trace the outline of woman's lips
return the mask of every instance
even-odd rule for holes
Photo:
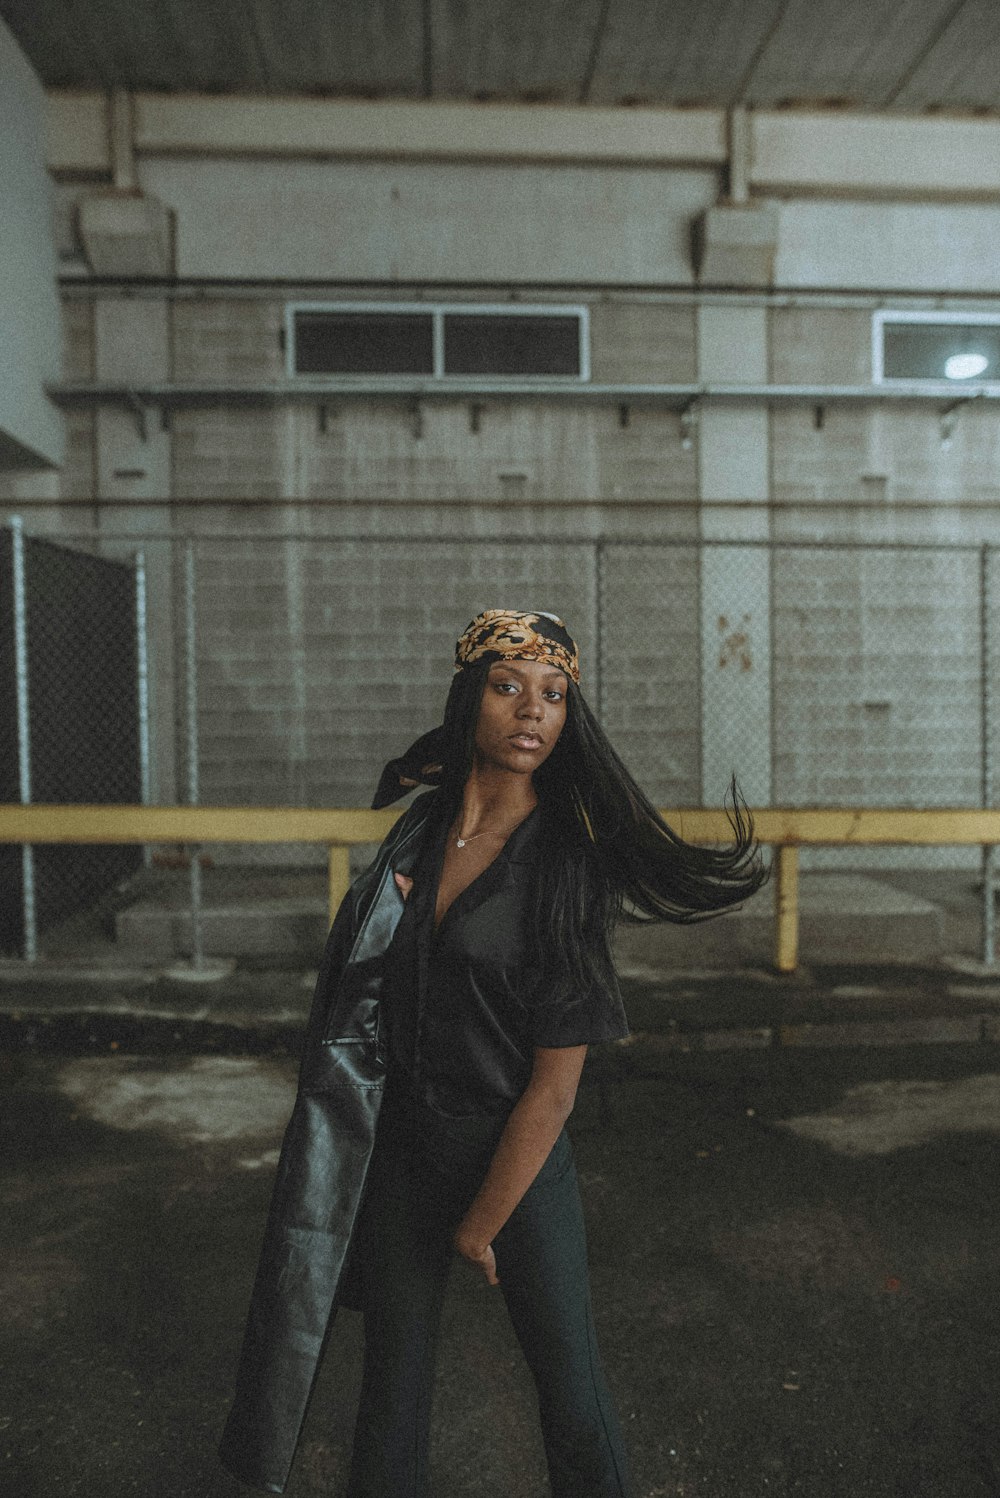
[[[523,733],[510,736],[510,740],[517,747],[526,750],[533,750],[541,747],[542,741],[538,735],[529,733]]]

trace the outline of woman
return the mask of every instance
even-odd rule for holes
[[[628,1034],[610,951],[617,919],[693,922],[753,894],[767,876],[752,836],[752,821],[732,779],[734,844],[723,850],[687,845],[663,822],[613,750],[580,693],[578,651],[561,620],[550,614],[488,610],[473,620],[459,640],[444,722],[384,769],[374,803],[384,806],[418,784],[434,788],[414,802],[337,914],[317,984],[295,1111],[286,1135],[222,1458],[232,1471],[263,1487],[282,1492],[326,1332],[339,1303],[364,1310],[366,1354],[347,1498],[424,1498],[435,1338],[450,1261],[455,1250],[501,1291],[535,1382],[552,1498],[626,1498],[630,1493],[620,1429],[601,1368],[590,1305],[582,1214],[567,1123],[588,1045]]]

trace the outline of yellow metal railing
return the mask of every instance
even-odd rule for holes
[[[321,843],[329,848],[329,911],[331,922],[349,883],[349,850],[352,845],[381,842],[401,813],[397,810],[121,805],[0,804],[0,843],[40,844],[44,843],[89,844]],[[753,808],[755,831],[760,842],[775,848],[773,881],[775,922],[774,963],[779,972],[793,972],[797,966],[799,938],[798,847],[883,845],[988,847],[1000,843],[1000,810],[962,809],[913,809]],[[662,815],[683,839],[698,843],[730,841],[732,829],[722,809],[663,809]]]

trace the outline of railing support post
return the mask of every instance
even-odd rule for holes
[[[994,845],[984,845],[982,849],[982,960],[985,966],[995,966],[995,878]]]
[[[350,880],[350,847],[345,845],[330,845],[329,850],[329,922],[331,926],[338,909],[349,888]]]
[[[793,972],[797,968],[799,927],[798,894],[798,876],[799,872],[798,847],[791,844],[779,844],[775,849],[776,864],[775,893],[775,967],[780,972]]]

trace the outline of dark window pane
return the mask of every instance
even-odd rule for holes
[[[433,322],[430,314],[417,313],[325,312],[295,313],[295,371],[300,374],[319,373],[342,374],[433,374]]]
[[[572,316],[445,314],[445,374],[514,375],[579,375],[579,318]]]
[[[1000,382],[1000,325],[945,323],[887,323],[883,324],[883,374],[886,379],[920,379],[937,380],[954,379],[956,384],[969,379]],[[974,363],[971,356],[979,356]]]

